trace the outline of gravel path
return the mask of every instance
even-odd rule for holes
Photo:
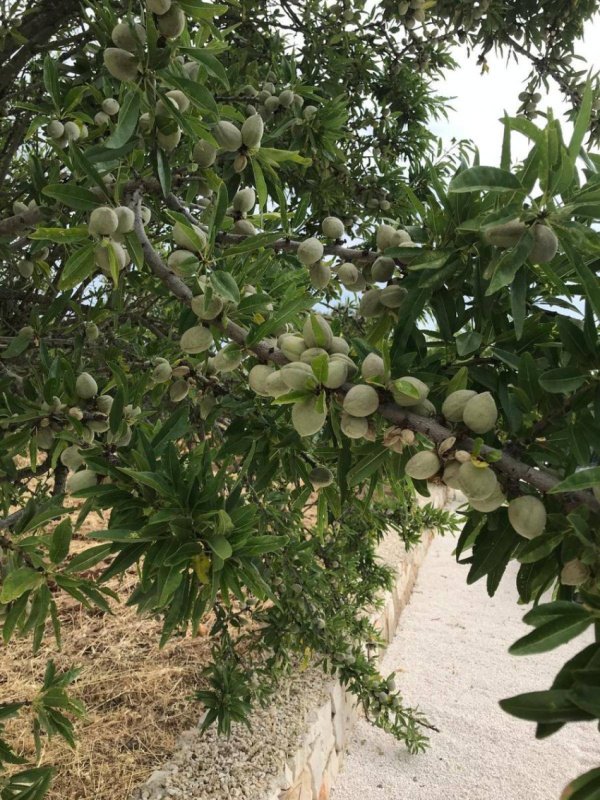
[[[467,566],[458,565],[452,555],[455,539],[450,537],[434,540],[422,569],[411,601],[401,618],[399,630],[383,661],[384,675],[394,670],[407,702],[417,704],[441,733],[432,735],[431,745],[426,753],[411,757],[388,735],[359,720],[331,800],[526,800],[557,800],[566,783],[581,772],[599,765],[600,759],[600,738],[594,724],[570,724],[547,740],[535,741],[533,724],[518,720],[502,712],[497,703],[500,698],[523,692],[547,688],[564,660],[589,642],[584,636],[547,654],[519,658],[507,654],[508,645],[529,629],[521,621],[525,608],[516,604],[515,569],[506,574],[494,599],[487,596],[484,581],[468,587],[466,583]]]

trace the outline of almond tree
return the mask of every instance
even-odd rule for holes
[[[467,582],[483,579],[493,595],[510,561],[518,560],[517,596],[533,606],[525,618],[533,631],[511,646],[517,656],[549,650],[600,624],[599,354],[600,172],[600,93],[575,54],[577,42],[599,3],[548,4],[533,0],[362,2],[247,2],[213,5],[195,0],[2,2],[0,69],[0,271],[0,410],[1,450],[0,618],[4,641],[29,635],[35,652],[49,635],[60,645],[60,595],[107,613],[116,597],[106,582],[134,568],[139,581],[127,602],[164,620],[161,644],[210,620],[213,656],[197,696],[223,734],[266,699],[285,671],[307,653],[355,693],[372,721],[418,752],[435,724],[404,703],[392,677],[381,676],[368,654],[378,637],[362,613],[392,576],[376,559],[377,544],[390,526],[411,546],[424,526],[456,527],[450,514],[415,507],[414,492],[427,496],[429,481],[462,490],[467,499],[456,557],[468,566]],[[480,165],[475,143],[459,142],[444,152],[429,128],[448,102],[431,90],[432,82],[453,69],[457,45],[474,53],[485,71],[490,50],[529,61],[532,70],[503,121],[505,134],[497,165]],[[44,737],[59,734],[72,746],[82,706],[70,688],[78,669],[61,674],[50,661],[38,695],[0,706],[0,734],[8,717],[33,724],[40,760],[35,765],[0,737],[1,799],[41,798],[50,786],[53,768],[41,759]],[[566,663],[550,688],[500,701],[507,712],[537,724],[536,736],[548,736],[570,721],[599,719],[597,641]],[[541,89],[556,82],[568,103],[572,133],[564,138],[560,123],[543,105]],[[83,520],[96,509],[108,520],[87,548],[71,549]],[[563,796],[578,800],[598,796],[599,769],[575,780]],[[510,155],[516,136],[528,139],[530,154],[518,163]]]

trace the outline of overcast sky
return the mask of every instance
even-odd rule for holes
[[[435,124],[432,129],[448,142],[452,137],[472,139],[480,150],[482,164],[499,165],[503,130],[500,120],[505,111],[514,116],[519,104],[516,95],[526,87],[523,83],[529,73],[529,66],[524,59],[517,63],[488,54],[489,72],[483,75],[477,63],[477,54],[469,58],[463,47],[455,51],[455,57],[460,66],[456,71],[447,73],[444,80],[437,85],[440,93],[447,97],[456,98],[449,103],[454,109],[448,109],[448,121]],[[588,66],[595,70],[600,69],[600,18],[596,17],[593,22],[588,23],[584,40],[577,46],[577,53],[585,58]],[[551,107],[556,115],[565,108],[565,104],[551,80],[551,92],[543,97],[540,109]],[[527,140],[519,134],[513,134],[513,157],[517,159],[526,155],[528,149]],[[565,139],[570,135],[568,124],[564,124]],[[581,61],[581,70],[587,67]]]

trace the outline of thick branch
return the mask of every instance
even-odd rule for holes
[[[25,229],[32,227],[43,220],[45,215],[41,208],[37,207],[13,216],[0,221],[0,236],[13,235],[20,232]]]
[[[190,305],[192,293],[182,280],[170,272],[147,238],[141,219],[141,196],[138,191],[134,197],[135,220],[135,232],[139,240],[146,260],[155,275],[186,305]],[[379,406],[378,413],[395,424],[422,433],[438,445],[455,433],[430,418],[420,416],[389,401],[389,395],[385,392],[385,401]],[[559,479],[547,472],[518,461],[503,451],[502,457],[491,465],[493,469],[515,480],[526,482],[542,493],[546,493],[554,486],[559,483]],[[281,364],[288,362],[281,351],[268,345],[263,341],[249,348],[261,361]],[[595,511],[600,513],[600,505],[591,492],[582,492],[565,495],[565,499],[585,505]],[[225,326],[220,326],[224,333],[241,346],[246,347],[246,330],[234,323],[230,322]],[[471,452],[474,450],[474,441],[468,437],[461,437],[457,443],[458,448]],[[497,452],[494,448],[483,446],[479,451],[483,456]],[[351,388],[350,384],[343,387],[340,391],[342,395]]]

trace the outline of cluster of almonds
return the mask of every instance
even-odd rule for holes
[[[103,99],[101,106],[101,110],[97,112],[94,117],[94,121],[97,126],[102,127],[109,125],[111,121],[111,117],[115,116],[119,113],[120,107],[119,101],[111,97]]]
[[[114,399],[109,395],[99,395],[97,382],[88,372],[82,372],[77,378],[75,387],[78,403],[68,408],[61,398],[54,396],[51,403],[41,402],[40,409],[43,415],[39,422],[36,437],[37,448],[44,450],[50,450],[55,446],[57,434],[69,427],[69,420],[75,420],[83,424],[71,428],[71,432],[76,434],[81,439],[80,443],[69,445],[60,454],[60,462],[72,472],[67,482],[67,491],[72,492],[95,485],[97,481],[96,472],[83,468],[85,459],[82,450],[87,445],[92,445],[97,435],[105,434],[107,444],[116,447],[123,447],[129,444],[132,434],[131,427],[141,414],[141,408],[130,405],[124,406],[122,425],[116,433],[110,432],[108,419]]]
[[[244,171],[248,163],[248,156],[256,153],[260,148],[264,132],[264,123],[262,117],[256,112],[247,117],[240,127],[233,123],[223,119],[212,128],[212,135],[224,153],[235,153],[233,164],[234,169],[238,174]],[[210,143],[201,139],[194,147],[192,158],[200,167],[207,168],[213,165],[218,155],[217,149]]]
[[[541,101],[542,97],[541,93],[527,90],[519,94],[518,98],[521,104],[518,110],[518,114],[522,114],[532,121],[537,115],[537,104]]]
[[[57,146],[63,148],[67,147],[69,143],[81,139],[85,139],[88,135],[88,129],[85,124],[72,120],[63,122],[56,118],[51,120],[46,127],[46,134]]]
[[[49,250],[47,247],[43,247],[35,252],[30,252],[28,258],[25,258],[18,262],[17,269],[22,278],[28,279],[31,278],[34,272],[36,262],[45,262],[49,255]],[[35,207],[35,202],[33,200],[34,206],[25,206],[25,204],[19,203],[18,206],[24,206],[25,211],[26,209]],[[13,206],[13,210],[17,206],[17,202]],[[20,213],[20,211],[15,211],[15,213]]]
[[[106,48],[104,52],[104,63],[111,75],[121,81],[135,81],[142,68],[142,59],[147,37],[145,27],[140,22],[124,21],[117,24],[112,30],[111,37],[115,47]],[[186,18],[182,8],[171,0],[147,0],[148,11],[156,15],[156,24],[159,32],[167,39],[176,39],[183,33],[186,23]]]
[[[303,107],[304,101],[303,97],[289,88],[277,89],[275,85],[276,77],[273,73],[269,73],[266,80],[262,85],[260,90],[249,84],[242,87],[239,91],[240,96],[251,101],[246,108],[247,115],[259,114],[264,121],[270,119],[278,112],[292,108],[299,109]],[[314,114],[318,110],[314,107],[306,107],[314,110]],[[313,117],[312,110],[306,118]]]
[[[334,268],[335,274],[343,287],[354,293],[362,292],[369,286],[373,287],[364,293],[360,305],[360,312],[363,317],[376,317],[391,309],[397,309],[402,303],[407,292],[399,283],[396,261],[391,257],[385,256],[384,251],[393,247],[416,247],[409,234],[405,231],[386,224],[382,224],[377,227],[376,237],[377,247],[380,254],[373,262],[354,263],[346,261]],[[324,246],[320,240],[315,237],[311,237],[300,243],[296,253],[299,260],[308,267],[312,286],[320,289],[326,287],[332,276],[331,266],[323,263]],[[345,230],[344,222],[336,217],[329,216],[323,220],[322,230],[325,237],[338,241],[343,237]],[[382,288],[372,285],[387,284]]]
[[[94,252],[95,262],[105,275],[110,276],[112,259],[119,272],[123,270],[129,261],[129,257],[127,251],[122,244],[125,234],[133,231],[135,216],[131,208],[124,206],[118,206],[114,208],[107,206],[100,206],[92,211],[89,217],[88,228],[91,235],[100,239],[100,243],[96,247]],[[145,221],[149,221],[149,209],[142,213]]]
[[[426,16],[426,4],[425,0],[400,0],[397,7],[397,12],[407,30],[412,30],[419,23],[424,23]]]
[[[558,240],[553,230],[543,223],[536,222],[529,227],[533,237],[533,245],[528,257],[532,263],[540,264],[550,262],[556,254],[558,249]],[[485,230],[483,236],[487,244],[503,249],[512,248],[517,244],[528,228],[527,223],[517,219],[503,224],[489,226]]]

